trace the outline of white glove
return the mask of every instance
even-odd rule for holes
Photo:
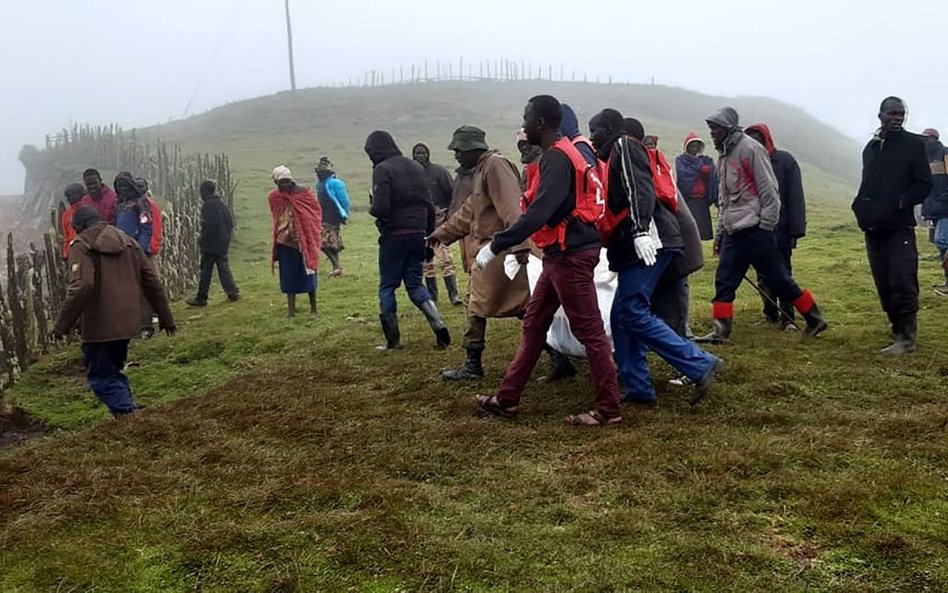
[[[484,269],[496,256],[496,254],[492,252],[490,243],[486,243],[478,252],[475,259],[475,264],[478,269]]]
[[[657,248],[652,238],[647,235],[642,235],[634,238],[633,242],[636,253],[646,266],[651,266],[655,264],[657,260]]]
[[[521,268],[521,264],[517,260],[517,256],[513,254],[508,254],[503,260],[505,274],[512,282]]]

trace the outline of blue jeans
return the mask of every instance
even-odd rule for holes
[[[100,401],[106,405],[111,413],[115,416],[131,413],[135,408],[127,376],[123,372],[127,357],[129,339],[109,342],[93,343],[83,343],[81,347],[85,360],[88,382],[92,390]]]
[[[424,232],[402,235],[382,235],[379,239],[379,301],[381,314],[397,312],[397,303],[394,291],[404,282],[406,290],[412,303],[419,308],[431,298],[422,281],[422,271],[425,254],[425,245]]]
[[[948,218],[942,218],[935,221],[934,237],[934,241],[939,251],[940,256],[943,260],[948,252]]]
[[[627,392],[626,400],[654,400],[656,396],[651,380],[647,359],[647,350],[651,350],[685,376],[694,381],[701,379],[713,366],[716,359],[676,333],[652,312],[650,300],[655,287],[663,272],[678,254],[674,251],[660,250],[655,266],[647,266],[639,262],[620,271],[618,275],[618,286],[611,312],[611,322],[616,362]]]

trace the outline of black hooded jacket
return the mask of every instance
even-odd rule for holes
[[[445,167],[432,163],[429,159],[428,166],[422,165],[431,198],[436,208],[446,212],[450,207],[453,194],[454,181],[451,175]],[[425,148],[430,157],[431,152],[429,147],[425,144],[420,142],[413,147],[412,152],[420,146]]]
[[[370,214],[376,218],[376,224],[381,234],[402,234],[415,231],[427,234],[434,231],[435,211],[425,178],[424,170],[420,164],[411,159],[404,157],[389,133],[384,131],[374,131],[367,137],[365,151],[374,165]]]

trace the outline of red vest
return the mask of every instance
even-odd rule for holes
[[[603,216],[605,208],[605,197],[602,180],[600,180],[598,166],[590,165],[569,139],[563,137],[551,146],[549,150],[558,150],[567,156],[573,166],[576,180],[575,195],[575,206],[572,212],[554,227],[544,226],[532,235],[532,239],[537,248],[544,249],[558,243],[561,250],[566,250],[566,232],[569,221],[574,218],[595,225]],[[528,188],[523,197],[522,204],[524,211],[535,198],[540,182],[539,166],[537,167],[536,180],[531,192],[530,175],[528,167]]]

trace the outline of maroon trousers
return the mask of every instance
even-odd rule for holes
[[[501,406],[508,407],[519,405],[522,393],[544,349],[547,333],[557,311],[562,304],[573,333],[586,349],[595,391],[595,410],[605,418],[620,416],[620,411],[617,378],[610,342],[606,336],[600,312],[594,281],[594,270],[599,260],[599,247],[579,252],[562,255],[549,255],[543,258],[543,270],[527,306],[522,328],[523,334],[517,353],[507,369],[496,395]]]

